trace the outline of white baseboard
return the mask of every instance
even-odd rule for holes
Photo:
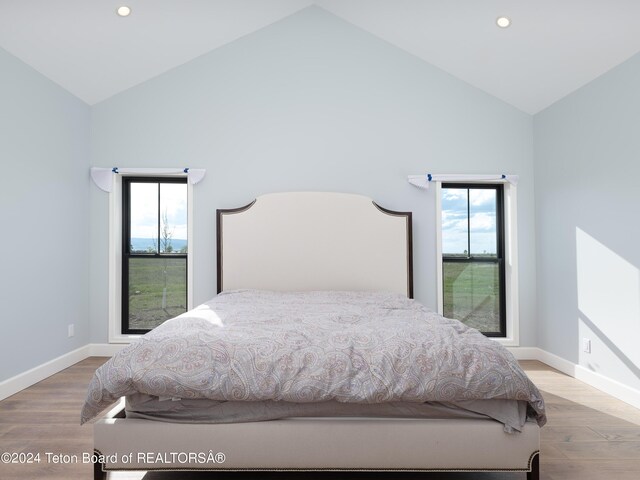
[[[89,344],[58,357],[15,376],[0,382],[0,401],[25,389],[91,356],[99,356],[110,357],[127,345],[124,344]]]
[[[504,347],[512,353],[517,360],[538,360],[539,353],[539,349],[536,347]]]
[[[640,409],[640,390],[628,386],[620,382],[588,369],[549,352],[536,347],[533,347],[524,349],[527,356],[521,357],[513,351],[514,355],[517,359],[530,359],[537,360],[543,363],[610,395],[635,407]]]
[[[570,376],[575,378],[576,374],[576,369],[577,365],[565,359],[554,354],[541,349],[536,347],[535,350],[537,350],[537,357],[535,359],[557,370]]]
[[[601,374],[592,371],[580,365],[576,365],[574,377],[606,393],[639,409],[640,409],[640,390],[629,387],[616,380],[607,377]]]
[[[53,375],[90,356],[90,351],[89,344],[79,348],[15,376],[0,382],[0,401],[19,392],[24,389],[37,383]]]
[[[124,348],[129,344],[89,344],[89,356],[106,357],[110,357]]]
[[[627,403],[640,409],[640,391],[627,386],[617,381],[573,363],[556,355],[536,347],[507,347],[517,360],[536,360],[541,362]],[[86,358],[93,356],[111,356],[124,348],[127,344],[89,344],[4,381],[0,383],[0,401]]]

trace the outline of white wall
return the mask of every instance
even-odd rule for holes
[[[215,209],[242,206],[258,195],[269,192],[304,190],[353,192],[368,195],[387,208],[414,211],[414,250],[416,298],[435,308],[435,245],[433,192],[420,191],[406,182],[407,173],[511,173],[521,175],[518,187],[521,314],[521,344],[536,345],[532,118],[500,101],[314,6],[96,105],[92,110],[91,164],[95,166],[186,166],[207,168],[207,178],[195,187],[195,303],[202,302],[215,295]],[[108,195],[91,186],[91,341],[107,342],[107,307]]]
[[[0,381],[13,376],[87,344],[89,340],[89,281],[89,185],[88,181],[90,112],[88,106],[4,50],[0,49],[0,249],[2,253],[0,281]],[[67,324],[75,324],[75,337],[67,338]]]
[[[537,242],[538,325],[539,347],[634,389],[640,389],[640,295],[640,190],[637,185],[640,173],[640,55],[637,55],[534,117]],[[592,354],[582,352],[582,338],[589,338],[592,343]]]

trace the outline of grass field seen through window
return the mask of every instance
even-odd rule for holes
[[[156,257],[142,258],[137,257],[129,259],[129,324],[132,329],[152,329],[165,321],[186,311],[186,258],[160,258]]]
[[[470,326],[484,332],[496,332],[500,330],[499,271],[497,263],[488,263],[484,262],[468,263],[446,262],[446,259],[443,263],[444,289],[444,307],[443,312],[445,317],[457,319]]]

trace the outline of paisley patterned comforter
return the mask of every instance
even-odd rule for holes
[[[161,397],[243,401],[277,400],[302,403],[334,400],[353,403],[416,402],[436,401],[449,402],[497,398],[528,401],[530,415],[542,426],[546,421],[543,398],[510,353],[499,344],[457,321],[444,318],[415,301],[394,293],[337,292],[281,293],[262,291],[239,290],[222,293],[191,311],[167,321],[118,353],[97,370],[91,382],[81,418],[83,424],[121,397],[138,392]]]

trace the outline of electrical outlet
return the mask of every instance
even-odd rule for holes
[[[68,337],[70,338],[74,336],[74,324],[69,324],[68,327]]]
[[[583,351],[586,353],[591,353],[591,343],[590,339],[586,338],[583,338]]]

